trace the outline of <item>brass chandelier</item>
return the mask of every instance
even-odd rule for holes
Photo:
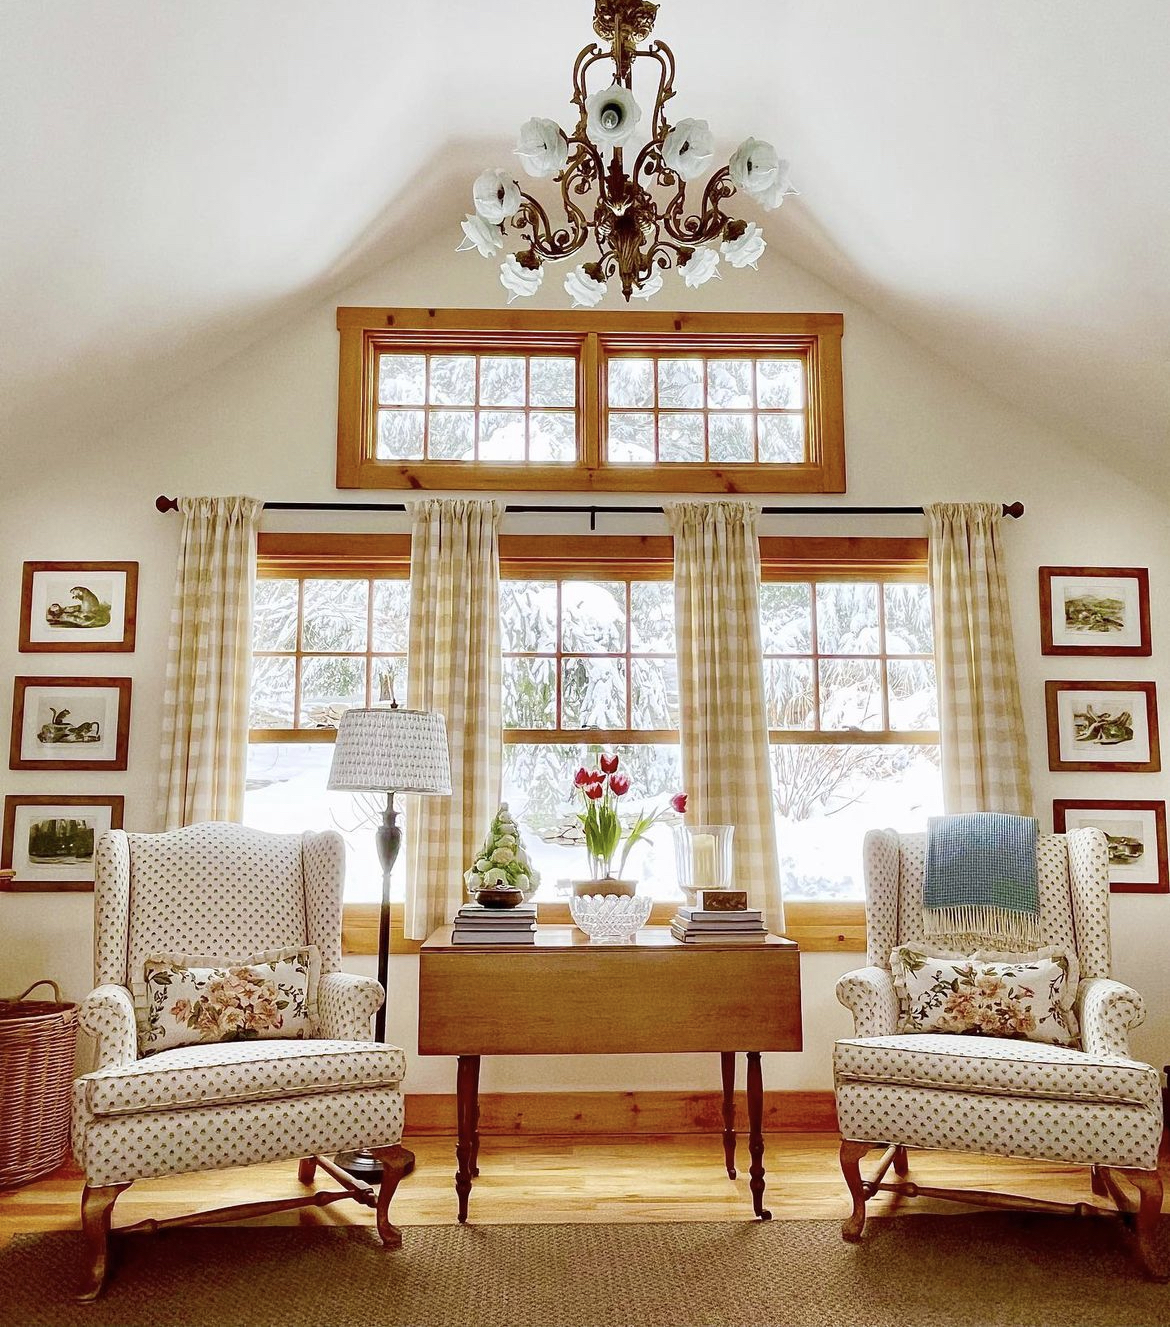
[[[793,193],[787,164],[770,144],[748,137],[708,180],[697,211],[687,204],[687,186],[706,172],[714,154],[714,139],[706,120],[685,119],[669,125],[663,109],[674,94],[675,60],[669,46],[650,39],[658,6],[645,0],[596,0],[593,27],[610,49],[594,44],[582,48],[574,63],[572,100],[579,118],[571,136],[552,120],[533,117],[522,126],[516,151],[527,174],[559,184],[564,220],[553,221],[543,205],[504,170],[485,170],[473,184],[474,211],[466,216],[460,250],[475,248],[485,257],[496,258],[506,246],[509,228],[518,232],[521,247],[503,257],[499,274],[510,300],[535,294],[542,284],[546,264],[575,256],[592,238],[600,255],[571,269],[563,284],[575,307],[593,307],[605,296],[609,280],[619,280],[624,299],[653,297],[663,286],[663,272],[673,267],[691,289],[717,276],[721,257],[736,269],[755,265],[767,246],[760,225],[727,216],[721,205],[740,191],[769,211]],[[648,140],[634,152],[634,140],[642,112],[633,94],[633,69],[639,59],[657,64],[657,82]],[[610,85],[589,93],[586,75],[606,59],[614,63]]]

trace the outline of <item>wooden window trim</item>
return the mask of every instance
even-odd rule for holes
[[[336,485],[343,489],[449,489],[483,491],[608,491],[772,493],[837,493],[846,491],[841,353],[843,317],[838,314],[563,312],[345,307],[336,310],[339,335],[338,422]],[[604,462],[601,436],[605,410],[604,374],[609,353],[643,352],[743,353],[793,352],[806,360],[808,458],[799,464],[705,464],[660,462],[646,466]],[[572,463],[396,462],[375,460],[377,396],[376,363],[379,351],[392,346],[407,350],[571,352],[577,357],[578,462]]]
[[[500,535],[501,576],[584,575],[636,574],[637,579],[669,579],[672,573],[673,541],[670,536],[596,536]],[[763,580],[788,579],[798,575],[810,579],[924,580],[928,541],[902,538],[810,538],[762,536],[760,542]],[[409,534],[298,534],[261,532],[258,543],[258,574],[263,576],[400,574],[409,568]],[[806,952],[864,953],[866,949],[865,905],[859,901],[793,901],[786,903],[787,933]],[[343,908],[343,954],[370,956],[377,952],[378,903],[346,903]],[[416,954],[421,943],[404,938],[404,904],[391,904],[391,953]],[[539,904],[539,920],[545,924],[569,924],[568,904],[558,901]],[[325,729],[282,732],[280,741],[332,741],[334,734]],[[676,905],[656,902],[650,924],[667,924]],[[673,740],[673,734],[629,733],[630,740]],[[873,741],[883,735],[861,734],[857,740]],[[818,734],[800,734],[791,740],[809,740]]]

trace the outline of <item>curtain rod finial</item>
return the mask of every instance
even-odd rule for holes
[[[161,513],[178,510],[178,504],[177,499],[168,497],[164,495],[159,495],[155,501],[156,509]]]
[[[1023,502],[1016,501],[1008,504],[1004,504],[1004,515],[1016,518],[1022,517],[1025,509]]]

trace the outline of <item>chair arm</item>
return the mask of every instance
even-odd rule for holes
[[[136,1015],[131,995],[126,988],[110,983],[97,986],[80,1004],[78,1014],[79,1025],[95,1039],[97,1045],[95,1069],[130,1063],[138,1058]]]
[[[318,989],[319,1036],[334,1039],[369,1041],[373,1040],[370,1020],[384,1002],[384,990],[376,979],[343,972],[333,972],[321,976]]]
[[[898,1002],[891,973],[885,969],[877,966],[871,966],[844,974],[836,985],[837,1000],[854,1014],[855,1035],[862,1037],[892,1035],[897,1031],[898,1015]]]
[[[1077,994],[1077,1009],[1081,1026],[1082,1047],[1086,1052],[1130,1058],[1128,1032],[1145,1021],[1146,1010],[1143,998],[1136,990],[1113,979],[1099,977],[1081,980]]]

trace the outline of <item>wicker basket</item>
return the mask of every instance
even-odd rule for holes
[[[57,984],[49,980],[36,982],[15,999],[0,1000],[0,1190],[25,1184],[57,1168],[67,1155],[70,1140],[71,1090],[74,1075],[78,1005],[62,1001]],[[53,987],[54,1001],[26,1000],[31,991],[44,983]]]

